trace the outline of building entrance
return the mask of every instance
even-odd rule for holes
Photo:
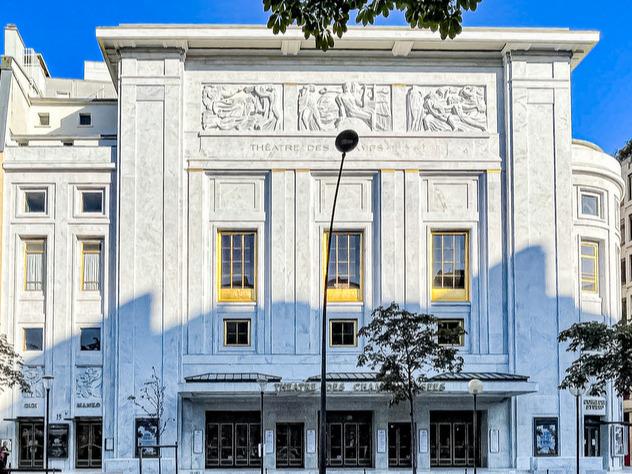
[[[474,467],[474,438],[472,412],[468,411],[445,412],[439,411],[430,411],[430,455],[431,467]],[[477,441],[477,452],[481,452],[480,434],[481,430],[481,417],[479,411],[477,423],[478,430]],[[477,454],[477,466],[481,466],[480,454]]]

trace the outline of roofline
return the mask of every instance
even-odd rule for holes
[[[394,56],[407,56],[413,51],[484,51],[502,54],[513,51],[564,52],[570,53],[572,67],[577,66],[599,41],[600,32],[591,30],[572,30],[565,28],[498,28],[466,27],[460,35],[453,39],[442,40],[439,33],[424,29],[413,29],[407,26],[391,26],[365,27],[351,26],[342,38],[337,39],[333,51],[356,50],[392,52]],[[319,53],[312,38],[306,40],[301,30],[297,27],[288,28],[285,34],[275,35],[265,25],[249,25],[123,24],[118,26],[96,27],[96,35],[101,51],[116,84],[115,65],[112,60],[121,48],[169,48],[187,51],[191,49],[220,50],[241,49],[246,48],[253,51],[275,50],[281,55],[297,55],[302,48]]]

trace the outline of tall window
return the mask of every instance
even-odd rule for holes
[[[622,246],[625,242],[626,234],[625,223],[625,219],[620,219],[620,243]]]
[[[410,423],[389,423],[388,430],[388,443],[389,467],[411,467],[411,427]]]
[[[240,468],[259,467],[261,461],[258,450],[258,445],[260,441],[260,412],[206,412],[206,437],[205,468]]]
[[[303,423],[278,423],[276,427],[276,468],[303,468],[303,437],[304,427]]]
[[[627,299],[625,296],[621,301],[621,321],[623,322],[627,322]]]
[[[327,296],[329,301],[352,302],[362,301],[362,233],[358,232],[334,232],[331,244],[331,252],[329,260],[329,271],[327,285]],[[323,254],[325,258],[323,263],[325,265],[328,247],[328,234],[325,234]]]
[[[24,419],[19,421],[18,425],[19,447],[19,453],[18,464],[19,468],[43,468],[44,425],[43,420],[39,419]]]
[[[335,411],[337,412],[327,412],[327,462],[330,467],[371,467],[372,463],[372,419],[371,412]]]
[[[34,240],[28,240],[24,242],[25,248],[25,285],[24,287],[26,291],[43,291],[44,287],[44,272],[45,250],[46,247],[45,240],[41,239]]]
[[[598,281],[599,279],[599,268],[598,243],[596,242],[583,240],[581,243],[581,279],[582,291],[588,293],[598,293],[599,289]]]
[[[465,301],[469,298],[468,277],[469,270],[468,239],[468,233],[463,231],[432,231],[432,301]]]
[[[621,284],[625,284],[626,282],[626,262],[625,258],[623,259],[621,259],[621,269],[620,274],[621,280]]]
[[[76,425],[76,462],[75,464],[77,468],[101,468],[102,460],[102,421],[99,419],[78,419]]]
[[[229,232],[223,231],[218,234],[221,248],[219,262],[219,301],[249,302],[256,300],[256,232],[250,231]]]
[[[101,241],[85,241],[81,243],[82,251],[82,273],[81,289],[84,291],[96,291],[100,290],[101,286],[100,282],[101,278],[101,253],[102,245]]]

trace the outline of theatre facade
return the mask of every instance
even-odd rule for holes
[[[21,351],[36,391],[3,393],[1,436],[13,444],[12,461],[25,467],[42,465],[45,393],[41,377],[52,373],[50,416],[60,445],[49,465],[71,471],[139,472],[138,443],[158,442],[177,446],[179,472],[317,472],[318,464],[321,315],[325,265],[324,247],[333,238],[328,291],[327,463],[331,472],[352,470],[378,473],[410,469],[412,450],[416,450],[420,468],[459,472],[474,465],[496,472],[559,472],[575,464],[575,397],[557,388],[573,356],[556,342],[559,331],[579,321],[617,322],[620,312],[618,212],[623,190],[619,163],[596,147],[571,136],[571,76],[599,39],[598,32],[557,29],[467,29],[455,40],[442,41],[435,33],[398,28],[352,29],[325,54],[294,29],[279,37],[260,26],[123,25],[96,29],[105,65],[82,99],[33,91],[7,120],[4,148],[2,328]],[[395,301],[410,310],[435,314],[446,327],[463,327],[465,336],[438,341],[460,347],[463,373],[432,373],[416,401],[416,443],[412,443],[407,405],[392,405],[373,373],[356,366],[365,341],[356,335],[377,306]],[[610,387],[604,398],[582,398],[583,467],[597,473],[620,470],[624,454],[621,403]],[[327,233],[340,158],[333,141],[343,129],[356,129],[361,141],[345,162],[333,235]],[[164,387],[164,413],[159,427],[136,402],[153,373]],[[484,383],[475,418],[467,383],[475,377]],[[163,469],[174,470],[175,448],[162,448]],[[48,109],[61,110],[58,127],[40,123]],[[157,461],[148,450],[142,471],[156,472]]]

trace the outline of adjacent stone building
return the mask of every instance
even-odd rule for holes
[[[347,157],[338,206],[329,281],[328,464],[332,472],[353,469],[380,472],[408,469],[415,448],[421,469],[442,468],[458,472],[474,464],[498,472],[561,471],[573,465],[575,452],[575,399],[556,388],[573,357],[555,342],[559,331],[578,321],[617,321],[620,315],[618,207],[624,190],[619,163],[592,144],[571,139],[570,73],[599,40],[596,32],[559,29],[466,29],[455,41],[442,41],[435,33],[398,28],[352,29],[329,53],[320,52],[295,29],[277,37],[261,26],[126,25],[96,30],[105,65],[92,64],[84,81],[50,79],[41,56],[25,52],[15,27],[8,27],[0,91],[10,87],[4,131],[1,326],[23,353],[34,388],[33,394],[3,393],[1,437],[12,442],[11,462],[25,467],[42,465],[44,401],[41,376],[52,373],[50,465],[72,471],[138,472],[137,443],[153,443],[160,428],[135,401],[154,372],[165,388],[162,444],[177,444],[181,472],[250,472],[317,471],[321,306],[324,283],[323,253],[339,158],[332,142],[340,129],[353,128],[360,134],[360,146]],[[459,346],[466,363],[462,374],[434,374],[417,405],[417,445],[411,446],[406,407],[390,405],[373,374],[356,368],[364,342],[356,334],[376,306],[393,302],[438,316],[444,325],[463,326],[465,337],[441,342]],[[621,469],[624,452],[621,426],[606,423],[623,419],[622,403],[610,390],[605,398],[583,400],[584,468],[597,472]],[[467,382],[474,377],[483,380],[476,434]],[[163,468],[173,472],[174,448],[162,449]],[[157,460],[144,459],[143,470],[156,470]]]

